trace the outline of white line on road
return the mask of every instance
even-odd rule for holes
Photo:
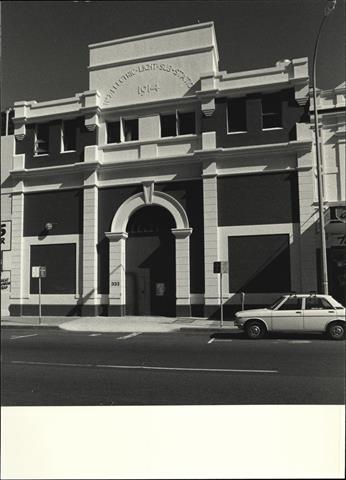
[[[311,343],[311,341],[305,340],[292,340],[287,343],[294,343],[292,344],[301,343]]]
[[[209,340],[208,343],[209,344],[213,343],[215,340],[215,338],[213,338]]]
[[[35,336],[39,335],[37,334],[31,334],[29,335],[13,336],[9,339],[12,339],[10,340],[15,339],[25,338]]]
[[[137,333],[133,333],[120,337],[118,337],[117,340],[122,340],[130,338],[137,336],[141,334],[141,332],[135,332]]]
[[[197,372],[238,373],[279,373],[279,370],[266,370],[238,369],[199,368],[183,367],[170,367],[154,366],[132,365],[118,365],[96,364],[77,364],[63,363],[43,362],[21,361],[12,361],[9,363],[16,364],[27,365],[50,366],[75,367],[86,367],[118,369],[129,369],[152,370],[180,371]]]
[[[103,334],[99,333],[94,333],[96,334],[92,334],[88,335],[91,337],[100,336]]]

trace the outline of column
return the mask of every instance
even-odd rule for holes
[[[19,182],[12,193],[12,254],[11,277],[10,311],[10,315],[18,316],[22,316],[23,290],[23,279],[24,261],[23,257],[24,213],[24,201],[23,182]]]
[[[98,188],[94,185],[84,189],[83,228],[82,268],[82,315],[89,316],[98,315],[98,307],[97,278],[97,251],[98,217]]]
[[[301,272],[300,279],[300,288],[301,292],[317,291],[317,266],[316,249],[317,245],[316,241],[317,231],[316,227],[318,219],[318,212],[314,205],[314,174],[312,166],[313,164],[311,151],[304,154],[298,154],[298,165],[300,169],[298,173],[299,203],[300,219],[300,268]]]
[[[177,229],[178,228],[171,230],[176,239],[175,243],[176,251],[176,316],[191,316],[190,282],[190,258],[189,239],[192,232],[192,228],[187,228]]]
[[[204,240],[205,274],[205,297],[204,314],[208,317],[212,316],[219,308],[219,283],[218,275],[213,273],[213,263],[218,260],[218,217],[217,194],[217,177],[215,164],[211,164],[208,168],[204,170],[203,179],[203,194],[204,216]]]
[[[108,316],[121,316],[125,315],[126,300],[125,275],[126,258],[125,257],[126,240],[129,235],[125,232],[106,232],[105,234],[109,241],[109,303]]]

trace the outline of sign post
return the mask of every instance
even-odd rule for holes
[[[220,328],[224,327],[223,326],[224,315],[223,308],[223,294],[222,281],[222,277],[223,273],[228,273],[228,262],[226,261],[216,261],[218,262],[214,262],[214,273],[219,274],[220,276]]]
[[[42,312],[41,297],[41,278],[45,278],[46,276],[46,267],[44,266],[33,266],[32,269],[32,278],[38,278],[38,284],[39,304],[39,326],[41,323]]]

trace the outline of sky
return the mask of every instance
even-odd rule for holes
[[[129,36],[209,21],[214,21],[220,57],[219,69],[231,72],[274,66],[278,59],[308,57],[311,69],[313,48],[326,0],[185,0],[122,1],[1,1],[1,50],[2,58],[1,91],[1,111],[13,105],[14,101],[29,100],[43,101],[69,97],[89,89],[87,67],[89,63],[88,44]],[[329,17],[320,39],[317,66],[317,86],[323,89],[333,88],[345,80],[346,39],[345,28],[345,0],[337,0],[336,10]]]

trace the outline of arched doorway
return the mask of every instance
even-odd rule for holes
[[[175,316],[176,296],[175,238],[172,233],[175,223],[173,216],[163,207],[151,205],[143,207],[137,210],[130,216],[126,229],[128,236],[126,242],[126,264],[125,268],[126,288],[126,315],[152,315]]]

